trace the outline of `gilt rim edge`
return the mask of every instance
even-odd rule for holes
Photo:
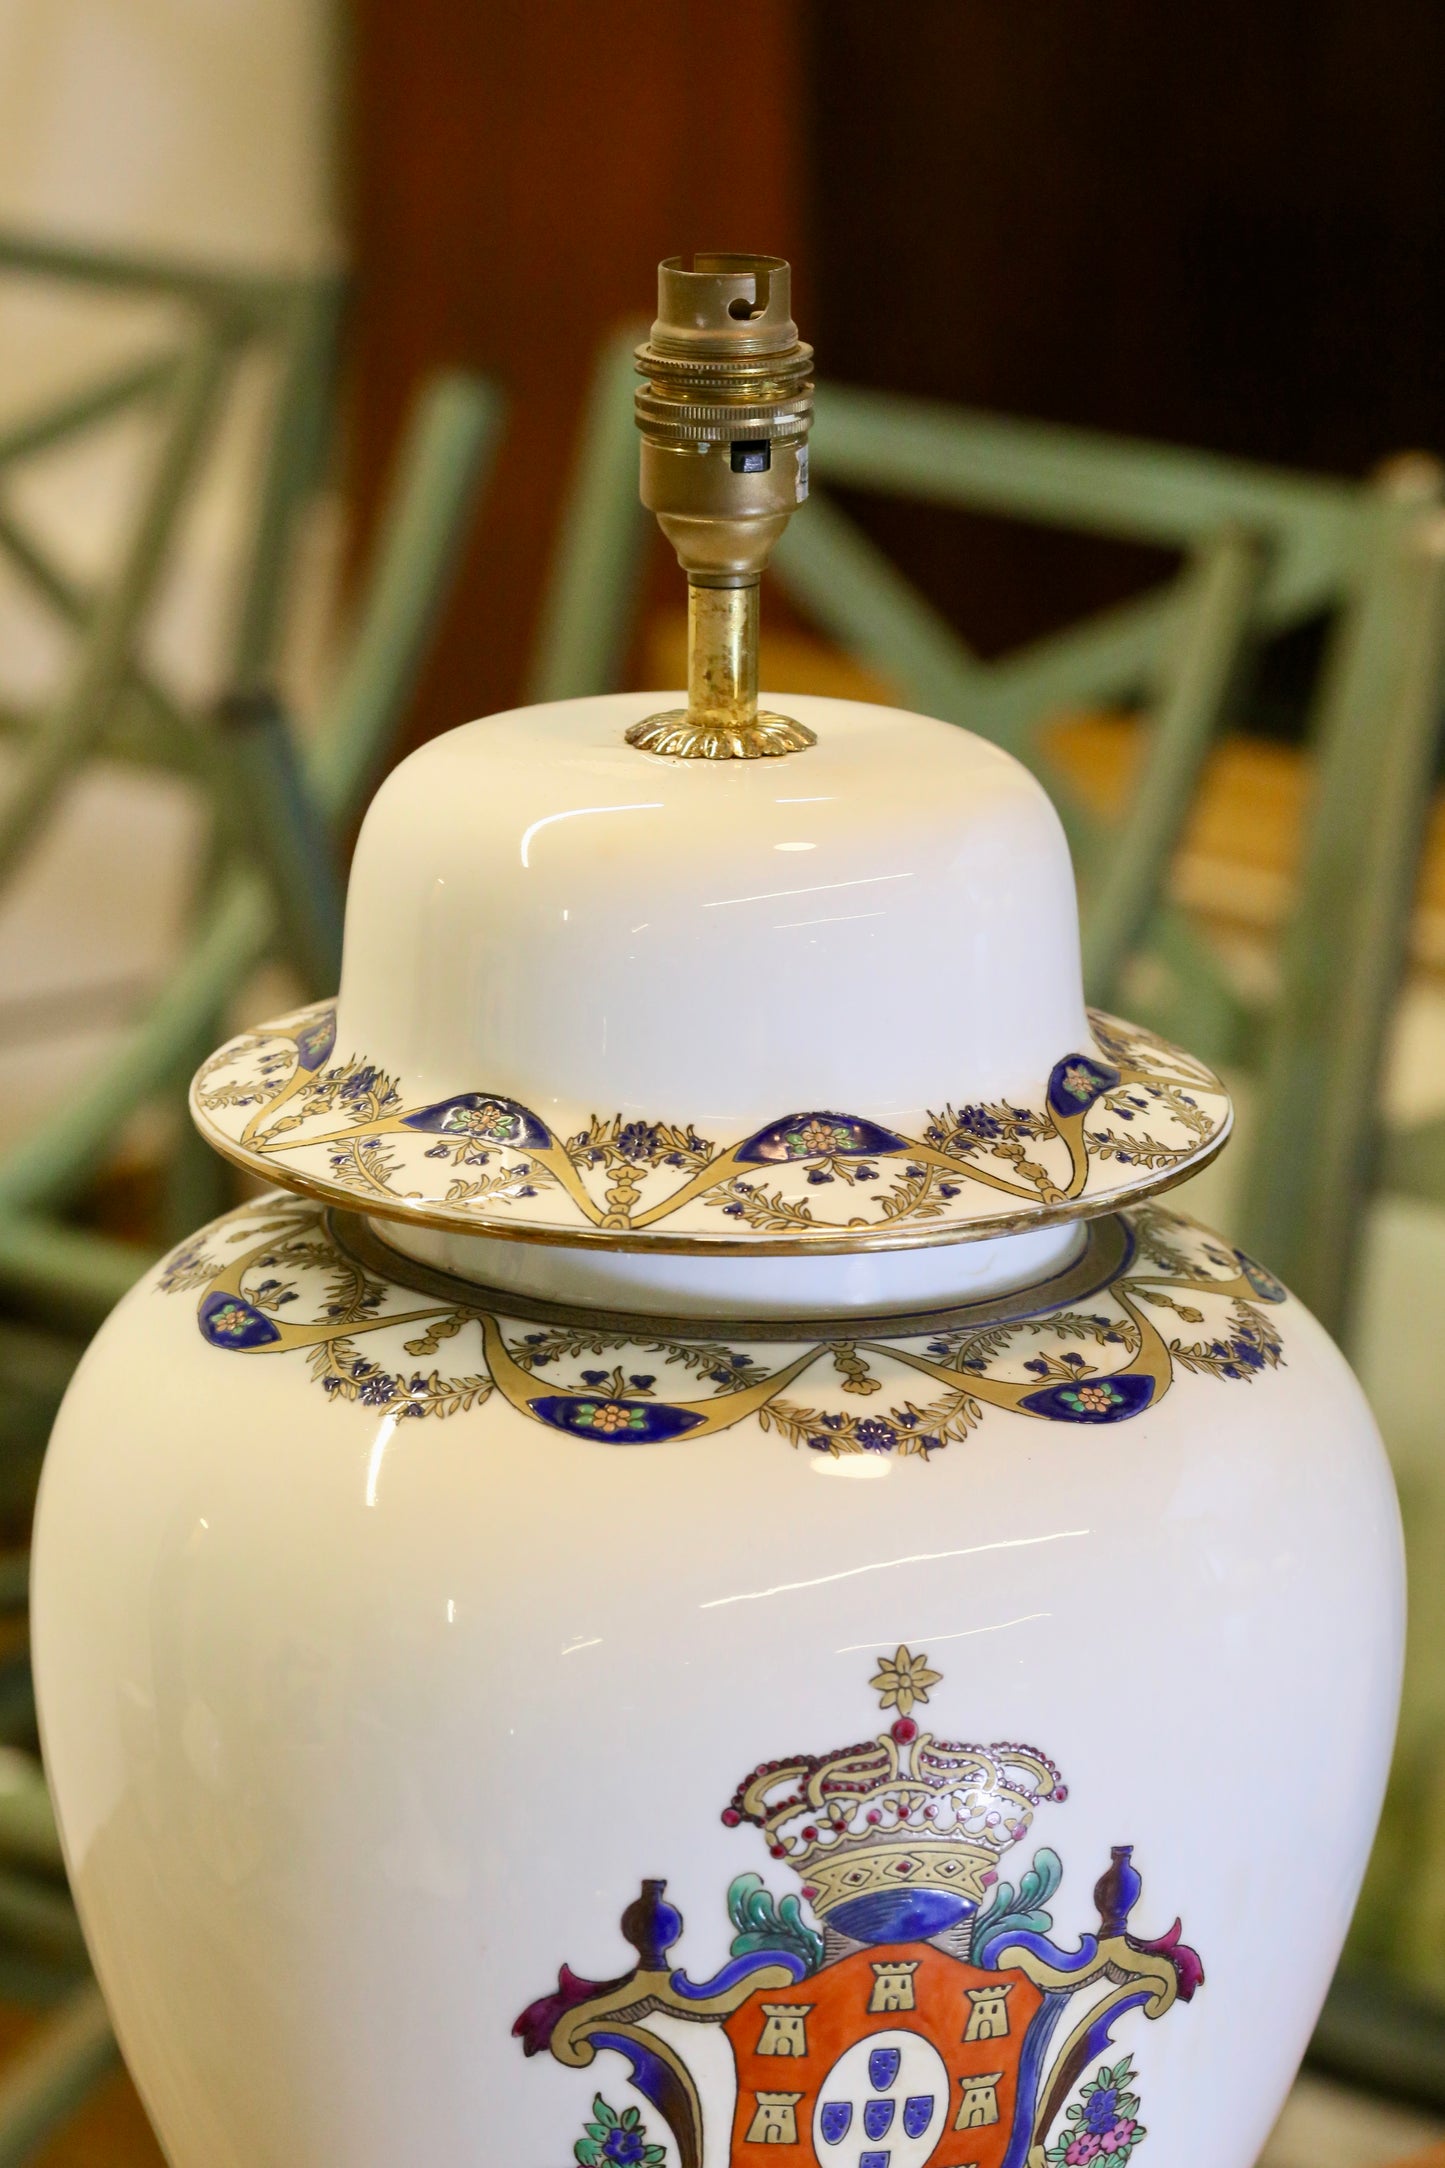
[[[905,1231],[874,1230],[852,1235],[823,1234],[816,1237],[720,1235],[712,1239],[665,1232],[627,1232],[613,1229],[526,1227],[477,1215],[369,1198],[364,1216],[451,1234],[575,1249],[699,1256],[799,1257],[940,1248],[1098,1218],[1151,1200],[1193,1179],[1216,1159],[1230,1140],[1235,1120],[1231,1104],[1217,1135],[1185,1162],[1125,1188],[1090,1199],[1074,1199],[972,1221],[941,1231],[931,1227]],[[203,1137],[218,1154],[271,1189],[282,1189],[355,1216],[356,1192],[322,1178],[295,1174],[233,1145],[198,1122]]]

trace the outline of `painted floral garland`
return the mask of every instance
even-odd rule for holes
[[[1222,1143],[1231,1121],[1228,1097],[1214,1073],[1153,1036],[1095,1013],[1092,1050],[1066,1054],[1050,1073],[1040,1105],[948,1104],[925,1117],[913,1136],[857,1114],[812,1110],[786,1115],[739,1141],[718,1144],[688,1122],[593,1115],[563,1136],[531,1109],[496,1091],[470,1090],[427,1104],[406,1104],[395,1078],[359,1053],[336,1061],[336,1012],[329,1004],[302,1012],[224,1045],[200,1070],[191,1092],[195,1119],[216,1146],[259,1174],[330,1202],[478,1230],[488,1225],[605,1237],[646,1235],[722,1247],[807,1246],[874,1238],[945,1237],[951,1226],[1009,1226],[1074,1205],[1085,1211],[1151,1194],[1202,1162]]]
[[[211,1347],[228,1353],[299,1357],[328,1398],[405,1418],[456,1417],[499,1393],[520,1413],[550,1428],[619,1445],[707,1435],[752,1418],[794,1446],[838,1456],[866,1451],[927,1457],[977,1428],[988,1410],[1083,1426],[1126,1421],[1161,1400],[1181,1372],[1222,1382],[1247,1383],[1284,1359],[1276,1316],[1286,1291],[1254,1262],[1179,1215],[1151,1205],[1092,1223],[1085,1257],[1043,1287],[909,1321],[907,1331],[864,1319],[848,1329],[799,1323],[736,1327],[725,1340],[702,1325],[653,1325],[533,1306],[490,1307],[477,1291],[417,1268],[417,1285],[387,1275],[355,1227],[349,1244],[323,1208],[275,1192],[221,1219],[168,1258],[156,1283],[165,1294],[196,1293],[198,1330]],[[445,1345],[452,1356],[445,1369],[433,1361]]]

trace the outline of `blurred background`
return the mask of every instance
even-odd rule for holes
[[[183,1083],[225,1031],[334,988],[346,857],[362,807],[386,768],[426,735],[518,700],[683,681],[682,581],[636,509],[630,358],[662,255],[721,246],[789,256],[799,325],[819,350],[816,499],[781,547],[765,598],[764,684],[901,702],[986,732],[1034,766],[1060,803],[1080,876],[1090,997],[1155,1025],[1223,1067],[1242,1107],[1241,1138],[1186,1202],[1279,1269],[1349,1346],[1397,1466],[1412,1565],[1412,1644],[1396,1776],[1351,1944],[1268,2168],[1373,2168],[1445,2139],[1445,1149],[1445,819],[1438,792],[1445,636],[1445,14],[1430,0],[1148,8],[1136,0],[989,0],[676,2],[532,0],[0,0],[0,1934],[0,2165],[159,2162],[89,1989],[39,1770],[23,1611],[29,1510],[49,1419],[83,1341],[151,1257],[232,1199],[231,1176],[188,1141]]]

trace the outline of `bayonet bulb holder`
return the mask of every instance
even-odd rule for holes
[[[640,495],[671,543],[689,580],[689,707],[650,717],[628,732],[629,742],[649,752],[696,758],[760,757],[804,749],[816,740],[801,722],[757,711],[758,593],[761,574],[789,519],[808,494],[808,434],[812,417],[812,348],[800,341],[790,311],[790,269],[779,257],[703,252],[686,269],[676,257],[658,267],[658,316],[636,359],[642,382],[634,406],[641,437]]]

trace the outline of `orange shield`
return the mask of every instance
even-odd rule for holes
[[[784,2162],[827,2168],[1004,2168],[1019,2111],[1019,2065],[1026,2035],[1044,2000],[1042,1992],[1017,1971],[981,1971],[924,1942],[913,1942],[859,1950],[784,1991],[761,1990],[724,2022],[737,2067],[738,2095],[731,2150],[732,2168],[777,2168]]]

